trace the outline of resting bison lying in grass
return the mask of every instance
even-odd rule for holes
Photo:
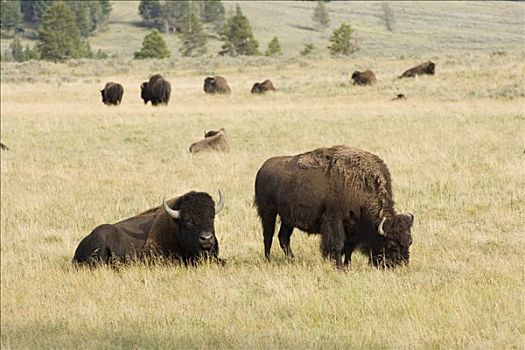
[[[214,219],[223,207],[224,202],[223,195],[219,191],[219,202],[216,206],[208,193],[193,191],[164,202],[162,206],[150,209],[138,215],[115,224],[104,224],[97,227],[79,243],[74,255],[73,262],[92,265],[100,263],[126,262],[132,260],[158,256],[182,261],[186,263],[195,263],[200,257],[207,257],[218,259],[219,247],[215,234]]]
[[[205,93],[210,94],[230,94],[231,90],[226,80],[226,79],[221,76],[215,76],[213,77],[209,77],[205,78],[203,89],[204,89]]]
[[[363,72],[356,71],[352,74],[351,78],[352,78],[354,82],[353,84],[356,85],[371,85],[375,83],[376,82],[376,78],[374,73],[370,70],[367,70]]]
[[[275,88],[272,81],[268,79],[260,83],[256,82],[252,87],[251,92],[253,94],[263,94],[269,91],[275,91]]]
[[[211,151],[228,152],[230,151],[228,143],[226,138],[226,134],[224,128],[217,131],[213,131],[205,132],[204,139],[199,141],[192,144],[189,149],[191,153],[197,153],[203,151]]]
[[[148,82],[143,82],[141,85],[141,97],[146,105],[151,100],[152,105],[156,106],[160,104],[168,104],[170,97],[171,91],[171,87],[170,83],[163,78],[159,73],[155,75],[151,76]]]
[[[414,77],[418,75],[434,75],[435,73],[435,63],[431,62],[432,61],[427,61],[417,66],[407,70],[398,78],[413,77]]]
[[[103,90],[100,91],[102,96],[102,102],[107,105],[119,105],[121,102],[124,90],[121,84],[112,82],[107,82]]]
[[[277,214],[282,219],[278,236],[281,248],[287,256],[294,257],[290,245],[290,238],[295,227],[310,234],[321,233],[321,248],[324,258],[329,256],[335,259],[338,269],[342,269],[342,255],[345,254],[345,264],[349,263],[353,251],[357,249],[368,255],[373,265],[392,267],[409,262],[409,248],[412,242],[411,233],[413,217],[409,215],[398,214],[394,209],[390,174],[386,165],[377,155],[355,148],[344,146],[336,146],[329,148],[322,148],[294,156],[282,156],[268,159],[257,172],[255,184],[255,203],[263,228],[265,255],[269,260]]]

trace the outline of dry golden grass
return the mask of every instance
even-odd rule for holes
[[[35,63],[2,65],[1,103],[2,141],[11,148],[1,154],[1,348],[357,348],[523,348],[524,319],[523,298],[524,147],[525,125],[524,98],[525,54],[518,52],[501,55],[444,55],[436,57],[437,76],[396,81],[395,77],[419,60],[367,59],[379,79],[377,86],[355,87],[349,84],[350,66],[345,60],[256,61],[219,59],[193,66],[188,61],[125,63],[123,71],[107,62],[81,62],[59,65]],[[368,266],[365,257],[357,256],[348,272],[338,273],[330,262],[323,261],[318,250],[318,238],[296,231],[291,239],[297,259],[288,263],[275,242],[272,264],[263,259],[262,233],[252,204],[255,173],[264,160],[271,156],[297,153],[333,144],[349,144],[380,154],[392,172],[397,209],[414,213],[416,220],[411,264],[405,268],[383,271]],[[219,188],[226,194],[226,209],[215,219],[222,257],[228,260],[227,266],[206,265],[197,267],[135,265],[119,269],[74,270],[69,262],[79,241],[98,224],[115,222],[160,204],[163,196],[175,196],[191,190],[203,190],[215,195]],[[173,86],[172,102],[166,107],[144,106],[139,98],[139,83],[156,71],[163,73]],[[207,130],[225,127],[232,152],[228,154],[190,154],[187,148]],[[232,88],[231,97],[205,96],[202,90],[203,77],[210,71],[226,76]],[[102,106],[98,90],[109,80],[121,82],[126,90],[121,107]],[[271,77],[279,91],[266,96],[250,96],[252,83]],[[400,91],[409,97],[406,101],[390,101]]]

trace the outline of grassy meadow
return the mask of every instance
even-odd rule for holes
[[[125,57],[96,61],[1,63],[1,141],[11,149],[1,152],[1,281],[0,340],[2,349],[133,349],[156,348],[191,349],[351,349],[524,349],[524,236],[525,208],[525,52],[505,23],[501,27],[501,50],[437,50],[427,51],[422,45],[413,57],[360,52],[358,58],[296,57],[209,58],[132,61]],[[366,257],[356,254],[349,269],[341,274],[318,251],[319,238],[296,230],[291,239],[296,259],[287,262],[275,236],[271,264],[264,259],[262,231],[253,204],[255,174],[267,157],[289,155],[338,144],[357,146],[379,155],[391,169],[396,209],[415,214],[410,265],[394,270],[381,270],[368,266]],[[216,199],[218,188],[225,194],[225,208],[214,221],[225,267],[205,263],[193,269],[175,264],[133,264],[122,268],[74,269],[70,261],[80,240],[99,224],[116,222],[161,204],[163,196],[172,197],[194,190],[210,192]],[[155,108],[141,102],[139,84],[158,71],[170,81],[173,89],[169,105]],[[189,145],[202,137],[204,131],[225,127],[232,152],[189,154]],[[225,76],[233,90],[230,96],[206,96],[202,90],[203,78],[211,73]],[[119,81],[125,90],[121,106],[104,107],[99,91],[107,81]],[[427,59],[437,62],[436,75],[400,80],[396,79],[404,70]],[[373,69],[379,81],[372,87],[355,87],[349,81],[355,66]],[[271,78],[278,91],[265,96],[251,96],[252,83]],[[483,2],[469,23],[477,23],[490,13]],[[125,33],[124,13],[107,34]],[[246,14],[261,4],[246,1]],[[407,95],[407,100],[391,101],[399,92]],[[504,12],[515,4],[504,3],[497,8]],[[473,3],[453,3],[465,9]],[[398,17],[400,28],[409,27]],[[446,4],[431,3],[437,10]],[[502,12],[494,11],[493,20]]]

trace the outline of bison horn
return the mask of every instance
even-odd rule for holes
[[[378,232],[379,234],[384,236],[385,234],[385,233],[383,229],[384,222],[386,221],[386,217],[383,217],[381,222],[380,223],[378,227]]]
[[[411,219],[412,224],[414,221],[414,215],[410,213],[408,213]]]
[[[224,198],[221,191],[220,190],[218,191],[219,195],[219,201],[215,206],[215,214],[217,214],[223,209],[224,203]]]
[[[167,214],[171,216],[172,218],[176,219],[180,219],[180,211],[178,210],[174,210],[169,207],[167,203],[165,198],[164,197],[163,202],[164,208]]]

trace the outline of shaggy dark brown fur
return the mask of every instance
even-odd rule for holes
[[[171,87],[170,83],[166,80],[159,74],[154,74],[156,75],[151,76],[148,82],[143,82],[141,85],[141,97],[146,105],[150,100],[152,105],[156,106],[160,104],[168,104],[170,97],[171,91]]]
[[[403,94],[397,94],[396,97],[392,98],[392,101],[397,100],[406,100],[406,96]]]
[[[293,256],[290,246],[290,237],[294,228],[310,233],[320,233],[322,238],[321,246],[323,255],[335,258],[338,269],[342,267],[342,257],[345,240],[349,237],[355,236],[354,226],[359,224],[368,228],[366,232],[376,232],[372,234],[358,235],[357,243],[364,245],[372,242],[376,251],[387,249],[383,246],[376,246],[375,236],[380,234],[374,225],[379,220],[386,216],[384,227],[384,243],[399,245],[407,241],[400,239],[398,233],[391,230],[402,218],[395,212],[390,174],[384,162],[374,154],[353,147],[343,146],[335,146],[330,148],[322,148],[294,156],[275,157],[268,159],[258,171],[255,183],[255,202],[263,227],[265,254],[269,260],[277,213],[281,219],[281,227],[279,233],[279,240],[281,247],[287,256]],[[410,226],[407,231],[402,233],[410,235]],[[351,256],[351,250],[348,250],[347,257]],[[387,222],[392,222],[390,227]]]
[[[210,94],[230,94],[231,90],[225,78],[221,76],[216,76],[212,77],[209,77],[205,78],[203,88],[205,93]]]
[[[426,61],[426,62],[405,71],[399,78],[414,77],[418,75],[434,75],[435,73],[435,63],[434,63],[430,61]]]
[[[103,90],[100,90],[102,97],[102,102],[107,105],[119,105],[121,102],[124,90],[121,84],[112,82],[107,82]]]
[[[354,82],[353,84],[356,85],[371,85],[375,83],[376,81],[376,77],[374,73],[370,70],[367,70],[363,72],[356,71],[352,74],[351,78],[352,78]]]
[[[269,91],[276,91],[272,81],[268,79],[260,83],[256,82],[252,87],[251,92],[253,94],[263,94]]]
[[[150,256],[159,256],[169,259],[181,260],[186,263],[193,263],[203,256],[218,258],[219,248],[214,229],[215,205],[210,195],[202,192],[190,192],[166,202],[171,209],[180,210],[180,219],[174,219],[165,210],[163,206],[152,208],[136,216],[117,223],[100,225],[81,241],[74,254],[73,262],[92,265],[99,263],[125,262]]]
[[[210,131],[205,133],[205,138],[199,141],[192,144],[189,149],[191,153],[197,153],[203,151],[211,151],[228,152],[230,151],[226,136],[225,130],[222,128],[217,131]]]

